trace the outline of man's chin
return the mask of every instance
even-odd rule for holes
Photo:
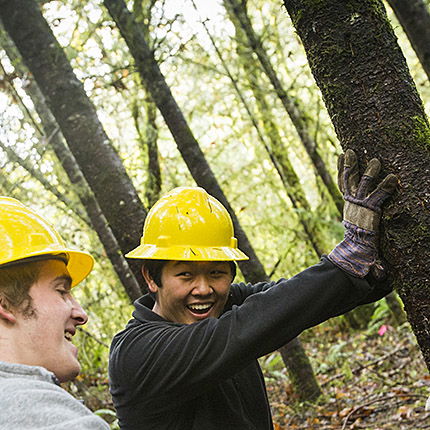
[[[72,381],[79,375],[81,368],[80,364],[77,361],[75,365],[68,368],[57,369],[57,370],[53,372],[56,376],[60,383]]]

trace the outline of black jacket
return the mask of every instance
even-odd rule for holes
[[[188,325],[169,322],[152,312],[153,301],[148,295],[136,300],[132,319],[124,330],[115,336],[111,347],[109,369],[112,395],[122,430],[267,430],[273,428],[263,377],[256,359],[281,347],[306,329],[330,318],[346,312],[358,305],[379,299],[388,292],[371,286],[366,280],[353,277],[345,273],[323,257],[320,263],[307,269],[289,280],[283,279],[276,282],[264,282],[256,284],[233,284],[226,310],[218,319],[210,318]]]

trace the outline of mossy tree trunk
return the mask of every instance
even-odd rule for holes
[[[303,43],[315,79],[321,90],[329,113],[342,146],[356,150],[363,171],[366,161],[375,156],[382,161],[384,175],[390,172],[397,174],[400,180],[400,191],[385,209],[381,227],[382,252],[389,270],[389,278],[404,303],[406,312],[427,364],[430,369],[430,139],[430,129],[422,104],[393,31],[387,18],[385,10],[381,0],[284,0],[284,4]]]
[[[424,0],[387,0],[387,1],[393,10],[403,29],[407,35],[412,46],[417,55],[428,78],[430,79],[430,13]]]
[[[96,198],[123,253],[127,252],[138,245],[146,212],[138,195],[117,153],[114,149],[99,120],[95,108],[85,93],[82,83],[77,79],[65,54],[42,15],[37,2],[33,0],[0,0],[0,17],[6,30],[17,47],[25,63],[34,77],[69,146]],[[129,264],[136,278],[142,280],[139,264]]]
[[[259,37],[254,30],[247,12],[246,3],[235,0],[224,0],[224,5],[235,28],[238,54],[249,81],[249,85],[253,92],[260,115],[262,123],[270,144],[271,157],[279,173],[287,194],[294,208],[298,209],[297,214],[306,236],[318,257],[329,251],[315,222],[311,217],[312,209],[307,201],[299,179],[296,174],[288,158],[288,150],[283,143],[269,105],[266,99],[265,90],[261,83],[261,73],[265,71],[271,82],[280,97],[289,100],[288,94],[284,91],[267,54],[264,50]],[[304,148],[309,152],[317,174],[319,174],[334,202],[338,211],[336,215],[341,220],[343,208],[343,198],[325,166],[323,159],[318,155],[316,142],[311,138],[311,134],[307,129],[308,125],[303,118],[307,117],[303,107],[295,101],[295,109],[286,110],[291,119]],[[367,304],[359,307],[343,315],[352,329],[366,329],[374,309],[374,304]],[[283,106],[292,106],[284,101]],[[283,357],[287,356],[284,350]]]

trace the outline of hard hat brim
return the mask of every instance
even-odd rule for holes
[[[0,262],[0,266],[22,263],[34,257],[45,256],[49,259],[49,255],[55,256],[61,254],[66,254],[67,258],[66,267],[72,279],[71,287],[75,286],[85,279],[91,271],[94,265],[94,259],[89,253],[74,250],[59,246],[52,246],[33,252],[26,253],[25,258],[17,259],[8,259]]]
[[[67,250],[66,253],[68,254],[69,258],[67,265],[68,272],[72,278],[72,288],[78,284],[86,278],[92,270],[94,265],[94,258],[89,254],[84,252],[72,250]]]
[[[207,247],[183,246],[159,247],[155,245],[144,244],[139,246],[125,255],[127,258],[138,259],[172,260],[177,261],[242,261],[247,260],[250,258],[237,248],[227,247]]]

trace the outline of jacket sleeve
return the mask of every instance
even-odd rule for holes
[[[366,280],[352,277],[338,268],[324,257],[320,263],[307,269],[289,280],[282,279],[277,282],[258,284],[258,291],[250,289],[240,306],[234,304],[219,319],[209,318],[187,326],[163,321],[137,322],[115,337],[111,347],[110,366],[111,390],[116,398],[122,398],[125,402],[132,401],[133,397],[144,395],[150,405],[153,400],[159,408],[163,401],[171,401],[173,395],[177,402],[189,400],[207,389],[207,384],[213,384],[230,377],[255,359],[277,349],[298,335],[302,331],[331,317],[349,311],[372,293],[372,288]]]
[[[0,419],[0,429],[41,430],[49,429],[64,430],[76,429],[83,430],[109,430],[109,425],[99,417],[94,414],[80,402],[60,387],[44,381],[34,381],[27,379],[17,380],[13,378],[0,382],[0,402],[1,406]]]

